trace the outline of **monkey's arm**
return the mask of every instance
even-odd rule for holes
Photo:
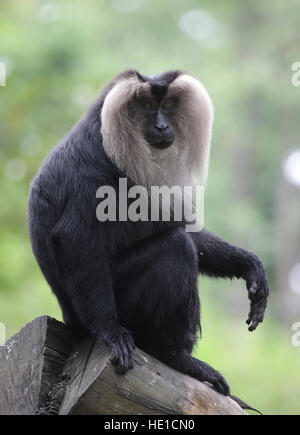
[[[249,330],[252,331],[256,329],[259,323],[263,321],[265,311],[267,304],[267,300],[269,293],[269,289],[263,266],[261,262],[256,255],[246,250],[230,244],[205,229],[201,231],[190,234],[197,248],[198,258],[199,272],[212,277],[233,278],[243,278],[246,282],[250,304],[250,310],[247,322],[249,326]]]
[[[73,204],[67,207],[52,232],[55,250],[55,256],[58,261],[62,283],[63,299],[69,303],[77,315],[83,328],[93,335],[102,339],[114,352],[114,364],[118,373],[122,374],[133,367],[133,340],[130,333],[119,323],[113,289],[113,282],[109,259],[105,253],[104,243],[105,237],[101,233],[101,227],[98,232],[93,231],[91,221],[87,219],[88,213],[81,213],[85,208],[83,203],[81,207]]]

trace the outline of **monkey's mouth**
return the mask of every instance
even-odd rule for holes
[[[168,148],[173,144],[174,140],[175,139],[172,139],[168,140],[163,140],[152,142],[150,142],[150,145],[155,148],[160,149],[164,149]]]
[[[144,132],[144,136],[149,145],[154,148],[162,150],[163,149],[169,148],[173,143],[175,139],[175,134],[174,130],[168,127],[164,129],[164,131],[155,128],[151,128],[149,129]]]

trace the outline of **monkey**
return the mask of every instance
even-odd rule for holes
[[[78,337],[87,332],[103,342],[112,350],[114,367],[118,374],[123,374],[134,367],[134,346],[138,347],[175,370],[210,384],[221,394],[230,395],[230,387],[223,375],[208,364],[192,356],[193,347],[201,332],[198,275],[220,278],[240,278],[245,281],[251,308],[247,320],[251,332],[263,321],[269,293],[269,289],[263,264],[254,253],[228,243],[204,228],[194,232],[186,232],[184,219],[177,221],[152,220],[144,221],[117,220],[102,222],[96,217],[97,200],[96,193],[100,186],[110,186],[119,196],[118,185],[120,178],[128,179],[128,187],[144,186],[148,192],[151,186],[205,185],[207,179],[213,121],[213,106],[207,90],[197,78],[183,71],[175,70],[152,76],[144,75],[135,70],[125,70],[110,81],[84,116],[57,146],[53,148],[31,183],[28,213],[29,232],[33,251],[41,270],[57,299],[62,311],[64,321]]]

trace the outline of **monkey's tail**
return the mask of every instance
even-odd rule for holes
[[[237,397],[233,395],[229,395],[229,397],[237,403],[242,409],[246,410],[250,410],[256,412],[261,415],[263,415],[260,411],[250,406],[246,403]]]

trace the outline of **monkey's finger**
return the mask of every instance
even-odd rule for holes
[[[259,323],[262,323],[264,319],[264,317],[265,309],[263,308],[259,310],[258,310],[257,314],[255,314],[252,320],[252,322],[255,321]]]
[[[226,396],[230,394],[230,389],[229,385],[225,379],[222,377],[215,379],[212,383],[214,387],[219,393],[224,395]]]
[[[256,329],[260,322],[256,320],[257,321],[253,321],[249,327],[248,329],[251,333],[252,332]]]
[[[126,370],[127,371],[125,367],[123,365],[119,365],[115,367],[115,370],[116,374],[121,375],[121,376],[126,374]]]
[[[132,369],[134,364],[134,349],[135,347],[133,342],[127,346],[128,363],[128,369]]]
[[[128,356],[128,368],[129,370],[133,369],[134,365],[134,356],[133,352],[130,352]]]
[[[120,360],[118,355],[116,355],[111,358],[111,362],[115,368],[118,367],[119,363],[120,365]]]
[[[263,322],[265,310],[265,305],[260,305],[262,304],[257,305],[253,304],[253,308],[252,306],[251,311],[249,314],[249,316],[246,322],[246,323],[251,326],[248,328],[250,332],[251,331],[255,330],[257,328],[258,324]]]
[[[261,296],[263,297],[258,298],[254,303],[253,309],[254,313],[258,320],[263,320],[263,318],[267,305],[267,297],[265,296]]]
[[[250,311],[249,311],[247,320],[246,321],[247,324],[250,324],[252,320],[254,312],[253,314],[253,304],[251,303],[250,307]]]
[[[247,317],[246,323],[249,325],[251,323],[254,313],[254,304],[251,300],[250,307],[250,309],[248,315],[248,319]]]
[[[127,365],[128,369],[132,369],[134,365],[134,350],[135,346],[133,340],[126,342],[126,351]]]
[[[117,374],[122,375],[126,374],[127,368],[125,363],[124,358],[123,356],[120,356],[118,360],[118,362],[116,366],[115,365],[115,370]]]
[[[130,353],[127,348],[126,344],[125,342],[122,348],[122,359],[121,357],[122,364],[126,372],[129,368],[129,359]]]
[[[111,361],[115,368],[115,372],[120,375],[122,375],[126,373],[126,365],[124,357],[124,354],[121,346],[117,346],[114,351],[115,355],[113,357]]]
[[[134,341],[132,336],[127,330],[123,330],[123,334],[121,335],[120,342],[123,347],[125,347],[128,351],[132,351],[133,350],[135,346]]]
[[[124,350],[123,348],[124,354],[124,358],[125,364],[127,369],[132,369],[133,367],[133,358],[134,350],[133,352],[134,347],[134,343],[132,337],[130,337],[130,339],[124,341]]]
[[[252,319],[252,322],[248,328],[250,332],[254,331],[260,323],[262,323],[264,318],[265,308],[264,306],[260,306],[262,307],[257,307],[257,310]]]
[[[251,321],[257,320],[262,323],[264,316],[264,314],[267,306],[268,292],[268,288],[263,287],[259,287],[253,299],[251,299],[250,308],[249,314],[246,323],[250,325]]]
[[[127,350],[130,354],[131,351],[132,353],[135,347],[135,345],[133,340],[130,336],[130,339],[125,341],[126,346]]]
[[[112,346],[112,352],[111,363],[115,366],[117,365],[119,360],[118,355],[118,351],[116,346]]]

